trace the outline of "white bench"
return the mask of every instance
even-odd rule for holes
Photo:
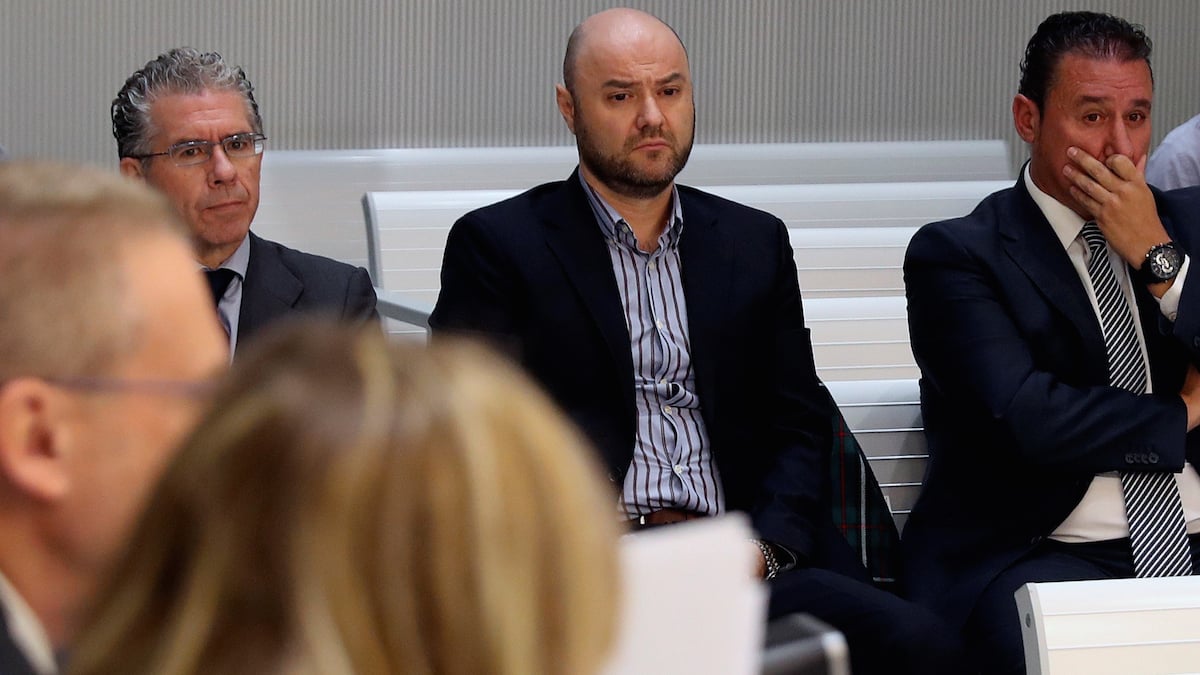
[[[566,178],[577,162],[575,146],[524,147],[327,150],[268,150],[263,157],[260,206],[254,224],[255,233],[291,246],[359,265],[366,265],[359,200],[363,192],[397,190],[525,189],[541,183]],[[690,161],[678,179],[684,184],[707,185],[821,183],[1008,179],[1011,174],[1007,142],[996,140],[975,141],[935,141],[695,145]]]
[[[860,296],[903,295],[902,262],[908,240],[918,227],[929,222],[967,214],[986,195],[1011,185],[1006,181],[961,181],[955,182],[748,186],[711,186],[704,189],[719,195],[770,212],[785,221],[794,247],[802,292],[806,298]],[[367,266],[377,287],[401,291],[418,302],[433,304],[440,286],[439,271],[446,238],[453,223],[467,212],[518,194],[519,189],[368,192],[362,198],[369,252]]]
[[[1087,673],[1093,675],[1112,673],[1200,673],[1200,576],[1026,584],[1016,592],[1016,598],[1023,636],[1028,674],[1036,675]]]

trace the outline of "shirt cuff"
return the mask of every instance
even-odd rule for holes
[[[1178,312],[1179,304],[1187,273],[1188,273],[1190,262],[1190,257],[1185,255],[1184,260],[1179,273],[1170,287],[1158,300],[1160,311],[1169,321],[1175,322]]]

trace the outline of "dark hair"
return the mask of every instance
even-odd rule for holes
[[[1043,21],[1029,41],[1020,67],[1021,77],[1018,92],[1037,104],[1039,112],[1052,85],[1058,63],[1065,54],[1072,53],[1094,59],[1117,59],[1123,61],[1143,60],[1149,68],[1152,44],[1143,27],[1108,14],[1079,11],[1054,14]]]
[[[129,77],[113,101],[111,108],[113,131],[118,147],[118,156],[122,158],[150,153],[149,140],[154,131],[150,121],[150,106],[157,97],[170,94],[198,94],[207,90],[236,92],[244,97],[253,132],[262,133],[262,120],[253,93],[253,87],[242,68],[227,64],[219,53],[213,52],[206,53],[190,47],[170,49],[148,63]]]

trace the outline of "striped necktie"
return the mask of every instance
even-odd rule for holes
[[[1169,472],[1124,471],[1120,474],[1128,520],[1135,572],[1137,577],[1179,576],[1192,574],[1191,554],[1178,487],[1173,474]],[[1087,222],[1080,233],[1089,250],[1088,271],[1096,295],[1108,357],[1110,384],[1137,393],[1146,392],[1146,373],[1136,334],[1132,313],[1109,262],[1106,241],[1095,222]]]

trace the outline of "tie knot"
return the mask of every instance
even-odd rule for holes
[[[1089,221],[1084,224],[1080,234],[1091,253],[1094,255],[1105,248],[1107,243],[1105,238],[1098,226],[1094,221]]]
[[[236,271],[226,268],[221,268],[214,270],[204,270],[212,293],[214,304],[219,304],[220,300],[224,295],[230,283],[237,275]]]

